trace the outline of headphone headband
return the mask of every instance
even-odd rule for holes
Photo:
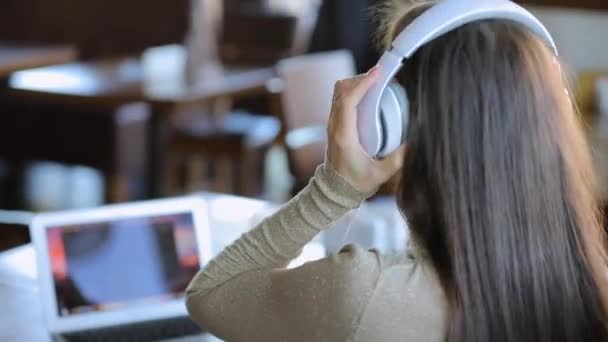
[[[434,39],[466,24],[487,19],[500,19],[509,20],[521,24],[542,38],[557,55],[558,51],[555,43],[549,32],[540,21],[524,8],[510,1],[504,0],[450,0],[439,2],[419,16],[396,37],[393,43],[393,52],[405,58],[409,58],[421,47]]]
[[[391,86],[391,81],[401,68],[404,59],[410,58],[418,49],[435,39],[455,29],[472,22],[489,19],[501,19],[518,23],[537,35],[553,50],[557,57],[558,51],[556,45],[549,32],[537,18],[525,9],[509,0],[441,0],[423,13],[404,29],[394,40],[390,51],[385,52],[378,63],[380,75],[377,82],[368,92],[358,108],[358,127],[360,143],[370,156],[382,158],[386,156],[399,147],[404,141],[409,121],[407,94],[401,91],[396,91],[397,86]]]

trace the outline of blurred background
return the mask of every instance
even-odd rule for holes
[[[334,81],[365,71],[376,63],[379,53],[370,42],[377,24],[369,19],[369,9],[382,1],[362,0],[53,0],[2,0],[0,7],[0,209],[42,211],[90,207],[110,203],[174,196],[191,192],[208,191],[252,197],[281,203],[303,187],[324,158],[325,132]],[[522,2],[548,26],[561,50],[589,138],[600,183],[597,190],[607,199],[608,155],[608,2],[601,0],[531,0]],[[390,195],[391,183],[381,192]]]
[[[195,194],[207,202],[214,251],[219,251],[305,186],[325,157],[326,129],[335,81],[369,70],[381,55],[371,42],[378,23],[370,19],[373,7],[383,4],[382,0],[0,0],[0,298],[5,314],[0,314],[0,341],[49,341],[42,314],[40,289],[36,282],[36,255],[27,229],[34,213],[95,207],[110,204]],[[606,208],[608,196],[608,0],[521,0],[549,29],[557,41],[590,146],[598,179],[597,191]],[[352,242],[387,253],[404,250],[409,234],[394,202],[395,179],[384,186],[376,198],[353,211],[306,248],[294,265],[322,257]],[[77,247],[94,251],[88,244]],[[124,267],[135,264],[127,259]],[[107,257],[102,261],[115,263]]]

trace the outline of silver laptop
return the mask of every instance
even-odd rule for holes
[[[109,206],[93,209],[43,214],[34,216],[30,229],[32,239],[36,252],[42,302],[48,330],[56,340],[93,341],[148,341],[161,340],[201,332],[188,318],[183,298],[188,283],[211,256],[207,209],[204,200],[194,197],[181,198]]]

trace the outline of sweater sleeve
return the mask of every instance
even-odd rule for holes
[[[245,341],[306,340],[327,341],[346,340],[373,291],[379,272],[379,258],[372,252],[366,252],[354,247],[347,248],[337,255],[289,270],[284,268],[318,233],[329,226],[350,210],[359,206],[367,196],[353,188],[330,165],[322,165],[317,170],[314,177],[306,188],[278,211],[229,246],[199,272],[188,287],[186,301],[191,317],[206,330],[221,338],[232,341]]]

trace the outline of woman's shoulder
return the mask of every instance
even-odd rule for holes
[[[298,269],[297,273],[304,278],[313,279],[323,279],[323,283],[329,280],[336,284],[340,283],[342,290],[351,287],[368,292],[375,289],[379,284],[379,280],[389,274],[398,274],[394,279],[404,286],[412,286],[419,283],[437,283],[434,269],[428,260],[413,248],[409,248],[402,253],[394,254],[384,254],[376,249],[366,249],[358,245],[351,244],[345,246],[336,253],[317,261],[305,264]],[[344,294],[349,293],[345,290]]]
[[[358,272],[365,269],[367,275],[375,275],[379,277],[382,273],[398,273],[404,275],[406,285],[409,281],[414,280],[434,282],[438,282],[435,270],[432,264],[424,252],[414,245],[410,245],[403,252],[386,254],[376,249],[366,249],[358,245],[351,244],[345,246],[337,253],[328,258],[333,267],[340,268],[345,271],[337,274],[348,276],[357,276],[362,275]],[[417,275],[419,279],[410,277]]]
[[[372,334],[368,337],[388,334],[392,336],[407,336],[418,330],[412,327],[422,327],[436,330],[441,337],[445,325],[446,299],[434,269],[426,257],[414,248],[408,248],[404,253],[385,255],[375,249],[367,250],[357,245],[348,245],[335,254],[322,261],[327,271],[325,274],[331,278],[330,282],[340,290],[333,293],[333,305],[346,304],[352,311],[354,298],[359,304],[358,320],[360,324],[359,334]],[[386,328],[377,332],[376,326]]]

